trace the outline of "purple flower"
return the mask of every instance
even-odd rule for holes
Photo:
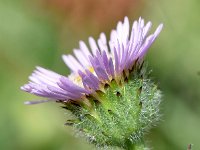
[[[141,18],[133,23],[131,31],[130,29],[128,17],[124,17],[124,22],[118,22],[116,29],[111,31],[110,38],[108,42],[105,35],[106,34],[101,33],[99,38],[96,42],[92,37],[89,37],[89,47],[82,41],[79,42],[79,49],[74,49],[74,56],[70,55],[63,55],[63,59],[65,63],[71,70],[71,74],[67,77],[61,75],[49,70],[45,69],[41,67],[36,67],[36,69],[29,78],[29,83],[20,88],[25,91],[33,94],[39,96],[48,98],[47,100],[28,102],[25,104],[32,104],[50,101],[61,101],[65,102],[73,100],[83,100],[87,94],[89,95],[102,88],[102,85],[109,84],[113,79],[117,81],[121,78],[124,72],[129,72],[133,67],[136,61],[142,62],[145,55],[148,49],[154,41],[159,34],[162,29],[163,25],[161,23],[153,34],[147,35],[151,27],[151,21],[144,25],[144,20]]]

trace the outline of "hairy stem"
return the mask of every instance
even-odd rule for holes
[[[125,144],[125,150],[146,150],[146,149],[145,145],[143,141],[139,141],[136,143],[134,143],[129,140],[127,140],[126,144],[125,142],[126,146]]]

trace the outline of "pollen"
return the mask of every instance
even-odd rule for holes
[[[93,67],[91,65],[88,69],[90,72],[94,74],[94,72],[95,72]]]

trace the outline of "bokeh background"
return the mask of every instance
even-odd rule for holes
[[[163,101],[161,109],[163,116],[160,124],[147,135],[148,142],[152,149],[159,150],[180,150],[187,149],[187,145],[191,143],[194,150],[200,149],[200,42],[200,0],[105,0],[36,0],[32,1],[26,0],[0,0],[0,150],[79,150],[94,149],[94,147],[88,144],[82,139],[74,137],[72,130],[64,125],[68,115],[59,105],[52,103],[30,106],[23,105],[24,101],[29,100],[40,99],[39,98],[20,91],[19,87],[28,81],[28,77],[36,65],[51,69],[64,75],[68,75],[69,71],[60,58],[62,54],[71,52],[73,48],[77,48],[79,40],[87,41],[89,36],[98,37],[99,33],[103,31],[109,36],[110,29],[114,28],[118,20],[122,20],[124,16],[129,16],[131,22],[141,16],[152,21],[155,28],[160,22],[164,22],[164,29],[159,37],[150,49],[147,58],[148,64],[153,71],[152,76],[163,92]]]

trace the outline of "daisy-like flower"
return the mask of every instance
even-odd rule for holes
[[[41,67],[36,67],[36,69],[29,78],[30,79],[29,83],[21,87],[21,89],[35,95],[47,98],[46,100],[24,102],[27,104],[33,104],[51,101],[55,101],[64,104],[63,107],[71,111],[75,118],[68,120],[67,125],[72,125],[87,136],[90,142],[94,143],[99,146],[118,146],[126,149],[130,149],[130,145],[135,148],[141,149],[144,148],[140,143],[143,136],[143,132],[148,130],[159,117],[159,110],[158,106],[160,102],[160,92],[154,84],[148,79],[144,77],[145,73],[143,65],[144,57],[150,47],[159,34],[163,26],[161,23],[153,34],[148,34],[152,24],[151,22],[144,23],[144,20],[140,17],[138,21],[134,21],[132,26],[130,27],[128,18],[126,16],[123,22],[118,22],[116,29],[112,30],[110,36],[110,40],[107,40],[105,34],[101,33],[99,38],[96,42],[92,37],[89,37],[89,47],[82,41],[79,42],[79,49],[73,49],[74,55],[63,55],[63,59],[65,63],[71,70],[71,74],[67,77]]]
[[[101,90],[101,87],[107,83],[109,84],[113,79],[117,81],[124,77],[123,71],[128,76],[130,71],[133,67],[136,62],[141,63],[148,49],[157,37],[162,29],[163,25],[161,24],[159,25],[154,33],[148,36],[148,33],[151,27],[152,23],[148,22],[145,26],[143,18],[139,18],[139,20],[134,22],[130,31],[129,21],[127,17],[125,17],[124,22],[118,22],[116,29],[111,31],[110,38],[108,42],[104,33],[101,33],[99,38],[97,42],[91,37],[89,37],[89,47],[82,41],[79,42],[79,49],[74,49],[74,53],[75,57],[72,55],[63,55],[63,59],[65,63],[71,70],[71,74],[67,77],[41,67],[36,67],[36,69],[29,78],[30,82],[21,87],[21,89],[32,94],[43,97],[49,98],[49,100],[26,102],[26,104],[33,104],[42,102],[53,101],[51,100],[67,102],[71,100],[83,100],[86,96],[91,94],[98,90]]]

